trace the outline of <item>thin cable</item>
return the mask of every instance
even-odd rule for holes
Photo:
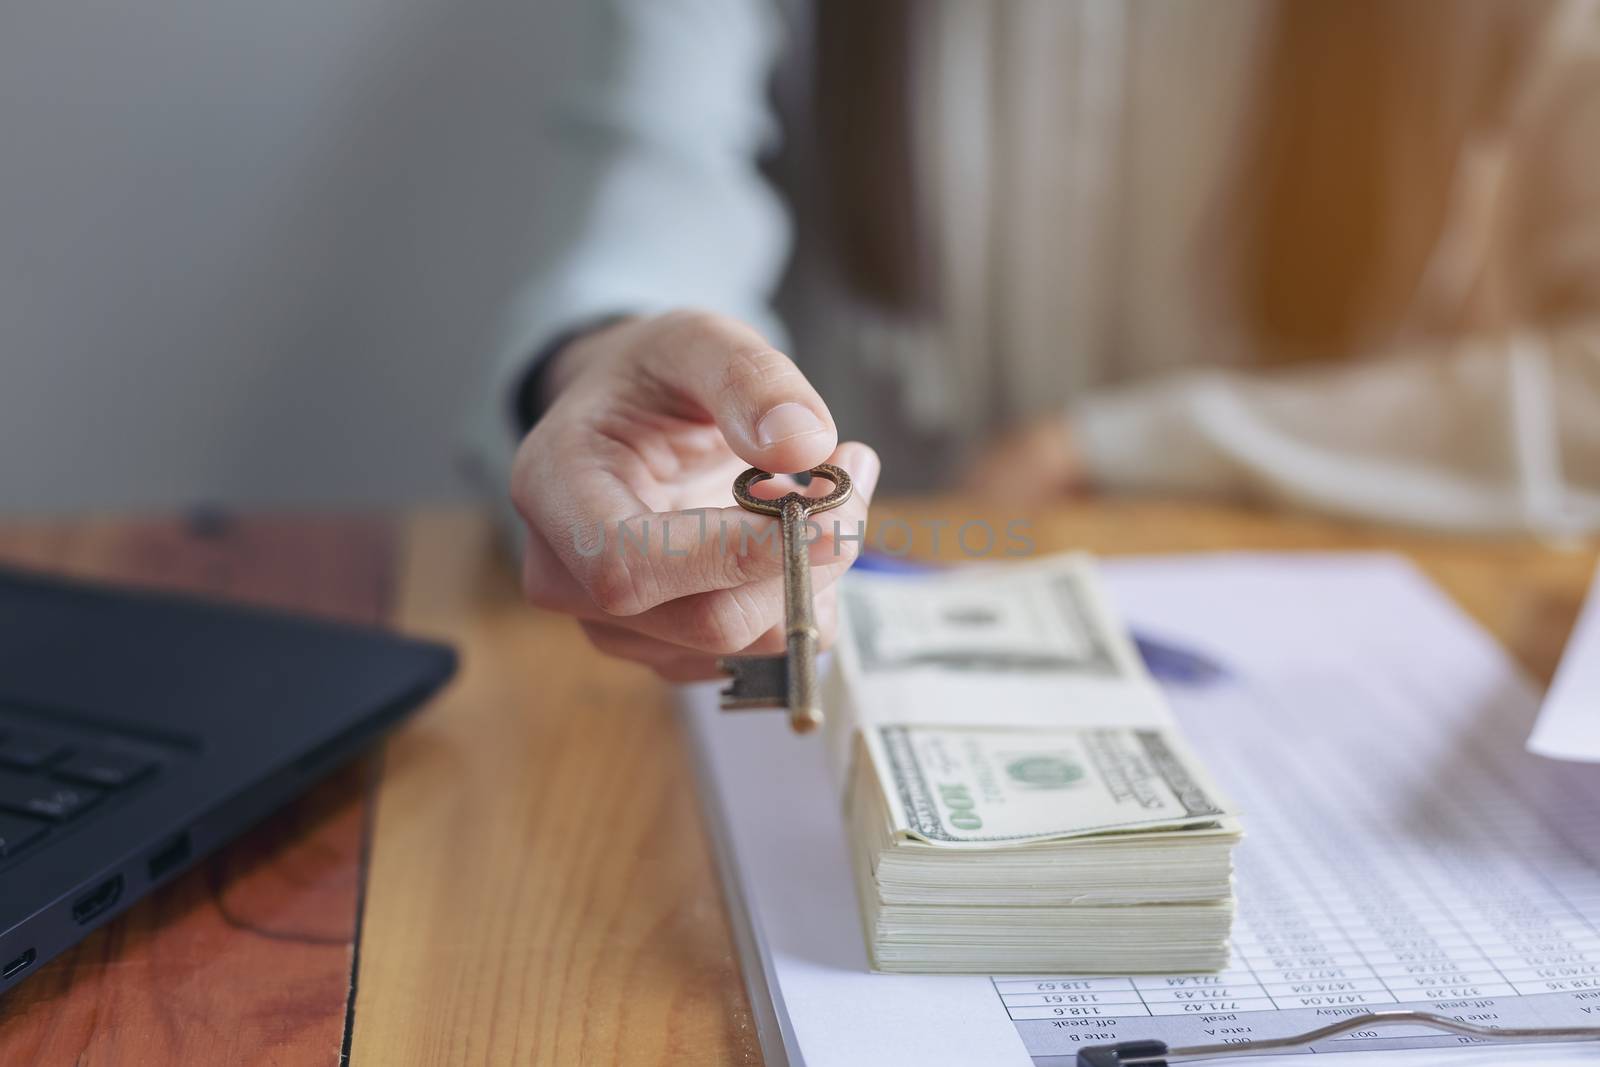
[[[1164,1054],[1138,1055],[1117,1061],[1125,1067],[1148,1066],[1225,1057],[1240,1057],[1303,1049],[1318,1041],[1354,1030],[1401,1025],[1422,1025],[1464,1036],[1497,1043],[1552,1042],[1600,1042],[1600,1028],[1491,1028],[1463,1022],[1456,1019],[1420,1011],[1398,1010],[1373,1012],[1347,1018],[1318,1029],[1286,1037],[1256,1040],[1241,1045],[1219,1044],[1174,1048]]]

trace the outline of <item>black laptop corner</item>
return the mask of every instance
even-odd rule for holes
[[[361,627],[192,598],[90,585],[0,567],[0,992],[9,988],[92,931],[337,768],[423,703],[454,674],[455,654],[448,646]]]

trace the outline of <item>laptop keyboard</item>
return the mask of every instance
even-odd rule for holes
[[[148,753],[100,744],[87,744],[65,734],[57,735],[40,729],[15,730],[0,725],[0,859],[8,858],[41,841],[53,830],[76,819],[157,770],[161,761]]]

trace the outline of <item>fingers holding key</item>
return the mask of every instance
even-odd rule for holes
[[[585,607],[619,618],[637,618],[684,598],[741,590],[782,576],[783,551],[778,520],[734,506],[665,513],[624,511],[621,518],[573,523],[567,518],[574,509],[530,498],[526,514],[532,535],[524,567],[525,591],[536,604],[585,616]],[[876,454],[865,444],[850,442],[835,450],[830,460],[852,476],[853,494],[845,503],[808,520],[808,552],[817,583],[833,579],[857,557],[880,467]],[[618,490],[598,478],[581,492],[598,497],[575,509],[581,514],[613,514]],[[820,493],[833,488],[819,479],[811,491]]]
[[[669,391],[683,396],[715,421],[731,450],[746,462],[763,469],[786,472],[806,469],[822,461],[837,445],[837,432],[827,406],[793,361],[747,324],[722,316],[687,310],[659,317],[659,363],[673,367],[672,380],[661,382]]]
[[[712,679],[727,676],[717,665],[721,655],[690,650],[677,643],[648,635],[610,621],[583,621],[581,626],[592,644],[603,653],[647,666],[668,681],[683,682]],[[831,587],[816,596],[816,621],[819,631],[821,649],[830,648],[837,634],[837,587]],[[748,644],[729,650],[722,655],[762,656],[782,654],[786,648],[786,635],[783,625],[779,623],[769,628]]]
[[[838,447],[826,463],[841,468],[848,475],[851,493],[844,502],[828,510],[812,512],[807,517],[807,554],[813,568],[841,565],[847,568],[856,558],[864,538],[868,512],[880,471],[880,464],[876,453],[868,446],[859,442],[848,442]],[[836,486],[826,475],[814,478],[802,495],[812,498],[827,497],[835,491]],[[769,482],[755,482],[750,490],[752,496],[771,498],[784,496],[786,488]],[[747,512],[748,520],[761,517]]]
[[[705,312],[685,311],[598,326],[561,346],[542,373],[538,399],[542,412],[518,449],[508,490],[528,532],[522,583],[531,603],[580,618],[597,645],[617,655],[648,662],[667,677],[710,674],[717,655],[764,654],[781,649],[784,564],[779,520],[734,505],[731,481],[743,463],[776,473],[806,470],[825,460],[843,468],[853,478],[853,499],[807,523],[807,550],[819,624],[832,626],[829,587],[857,556],[880,464],[870,448],[858,443],[841,444],[826,405],[793,362],[745,324]],[[820,495],[832,488],[819,480],[806,494]]]
[[[634,616],[613,616],[584,601],[582,590],[569,580],[564,591],[558,583],[540,580],[529,588],[527,597],[538,605],[575,616],[583,623],[607,626],[609,632],[630,634],[670,646],[679,654],[709,657],[782,651],[782,641],[773,636],[781,633],[785,605],[782,579],[776,577],[731,590],[719,590],[677,599]],[[843,562],[813,569],[814,601],[818,624],[830,640],[835,611],[836,582],[849,566]]]

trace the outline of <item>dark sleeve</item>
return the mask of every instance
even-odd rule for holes
[[[585,334],[619,322],[629,317],[626,313],[613,313],[588,320],[577,326],[563,331],[540,347],[529,359],[521,373],[515,379],[511,399],[511,413],[513,429],[519,438],[527,434],[542,416],[547,405],[545,382],[554,356],[569,344]]]

